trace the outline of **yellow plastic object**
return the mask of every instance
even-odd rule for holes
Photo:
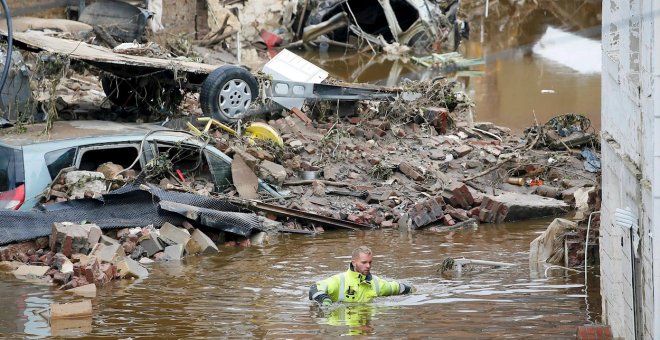
[[[271,140],[275,143],[280,146],[284,145],[283,141],[278,132],[268,124],[258,122],[254,122],[247,126],[245,130],[246,135],[252,138],[257,139]]]
[[[230,126],[225,125],[218,121],[209,117],[201,117],[197,119],[197,120],[202,122],[207,121],[210,123],[215,125],[222,129],[231,134],[236,134],[236,131],[229,127]],[[209,126],[207,122],[207,128],[205,128],[205,131],[207,131]]]
[[[201,131],[194,126],[194,125],[189,122],[186,123],[186,124],[191,131],[191,132],[197,136],[201,136],[202,135]]]

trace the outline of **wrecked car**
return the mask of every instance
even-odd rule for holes
[[[0,209],[28,210],[38,204],[44,192],[63,169],[73,167],[79,170],[94,171],[101,165],[111,161],[125,169],[130,168],[136,172],[150,168],[152,173],[158,169],[173,172],[181,179],[195,178],[212,183],[215,191],[221,191],[232,185],[231,168],[231,158],[212,146],[183,131],[173,130],[156,125],[141,124],[125,124],[103,121],[55,121],[50,135],[43,133],[45,127],[39,124],[15,128],[16,131],[0,131]],[[260,188],[273,195],[279,195],[265,183],[261,183]]]
[[[394,43],[411,47],[417,52],[445,49],[455,50],[458,46],[462,34],[466,36],[468,26],[456,18],[460,0],[454,0],[444,1],[440,4],[426,0],[391,0],[369,1],[341,0],[316,0],[314,5],[308,7],[313,9],[305,13],[302,20],[306,24],[302,32],[297,32],[301,40],[305,42],[314,40],[321,35],[326,35],[332,40],[340,42],[358,41],[363,39],[371,43],[382,46]]]

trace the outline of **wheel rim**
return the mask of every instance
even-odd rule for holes
[[[243,79],[232,79],[226,83],[220,92],[219,99],[219,106],[221,111],[229,118],[239,118],[239,116],[245,113],[251,102],[252,97],[249,85]]]

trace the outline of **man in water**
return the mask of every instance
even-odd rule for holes
[[[352,251],[352,259],[347,271],[317,282],[310,287],[309,296],[310,300],[314,300],[323,305],[329,305],[334,302],[370,302],[375,296],[384,296],[404,294],[408,294],[413,290],[412,286],[394,281],[389,281],[383,280],[370,273],[373,257],[372,252],[367,246],[361,246]]]

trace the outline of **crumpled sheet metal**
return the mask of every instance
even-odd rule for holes
[[[239,212],[241,208],[228,202],[192,194],[166,191],[150,184],[144,190],[137,186],[126,186],[103,196],[102,200],[88,199],[76,200],[48,205],[45,211],[22,211],[0,210],[0,246],[50,235],[53,223],[66,221],[75,222],[87,221],[96,224],[102,229],[108,229],[128,227],[140,227],[152,224],[158,227],[167,221],[178,226],[186,219],[185,214],[161,209],[159,204],[176,204],[199,209],[204,217],[198,220],[203,224],[209,223],[208,227],[248,237],[256,230],[263,230],[255,214]]]

